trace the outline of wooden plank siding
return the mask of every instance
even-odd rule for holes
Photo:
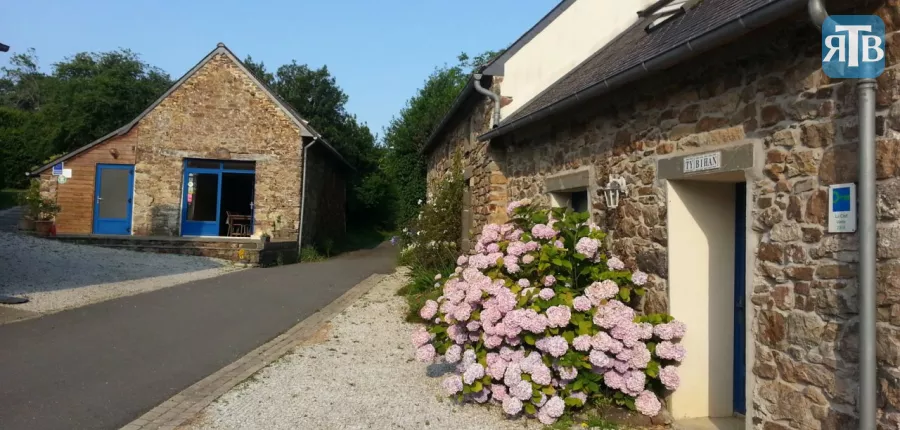
[[[96,164],[135,164],[135,148],[139,127],[134,127],[130,132],[124,135],[114,137],[66,161],[64,167],[73,171],[72,177],[64,184],[56,184],[56,179],[49,169],[41,174],[41,180],[44,184],[44,190],[56,190],[56,200],[62,209],[56,218],[57,233],[64,234],[92,234],[96,169]]]

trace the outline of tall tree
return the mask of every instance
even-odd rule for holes
[[[404,222],[415,216],[419,211],[418,201],[426,196],[426,160],[420,152],[427,139],[434,131],[466,83],[472,72],[479,68],[496,55],[496,51],[489,51],[471,58],[465,53],[459,55],[455,65],[438,68],[432,73],[414,96],[408,100],[406,106],[391,122],[385,131],[384,142],[387,149],[384,165],[386,173],[396,187],[396,198],[395,207],[397,221]]]

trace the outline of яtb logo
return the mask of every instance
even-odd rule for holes
[[[875,78],[883,73],[885,66],[885,58],[884,43],[885,27],[883,22],[879,17],[871,15],[837,15],[828,17],[824,22],[822,28],[822,58],[823,70],[830,78]]]

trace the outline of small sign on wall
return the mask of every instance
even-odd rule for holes
[[[55,176],[59,176],[63,174],[64,166],[64,162],[59,162],[61,163],[55,164],[52,168],[52,175]]]
[[[72,178],[72,169],[63,169],[62,173],[61,177],[62,176],[66,178]]]
[[[707,153],[685,157],[683,163],[683,173],[687,173],[711,170],[719,169],[721,166],[721,151]]]
[[[856,231],[857,223],[856,185],[852,183],[846,184],[837,184],[829,186],[828,219],[828,233],[852,233]]]

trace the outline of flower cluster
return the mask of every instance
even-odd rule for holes
[[[457,257],[455,272],[448,277],[436,277],[442,296],[426,302],[418,313],[430,325],[412,334],[417,359],[427,362],[440,359],[456,365],[455,372],[441,383],[446,392],[462,401],[497,402],[508,415],[526,414],[551,425],[571,407],[581,407],[588,401],[609,400],[653,417],[660,411],[663,391],[676,389],[680,383],[676,365],[685,358],[685,350],[677,341],[685,335],[686,326],[667,315],[638,315],[635,309],[650,275],[639,271],[628,272],[622,259],[607,255],[603,245],[604,232],[587,221],[588,216],[561,209],[540,210],[523,201],[509,204],[510,223],[485,225],[472,255]]]

